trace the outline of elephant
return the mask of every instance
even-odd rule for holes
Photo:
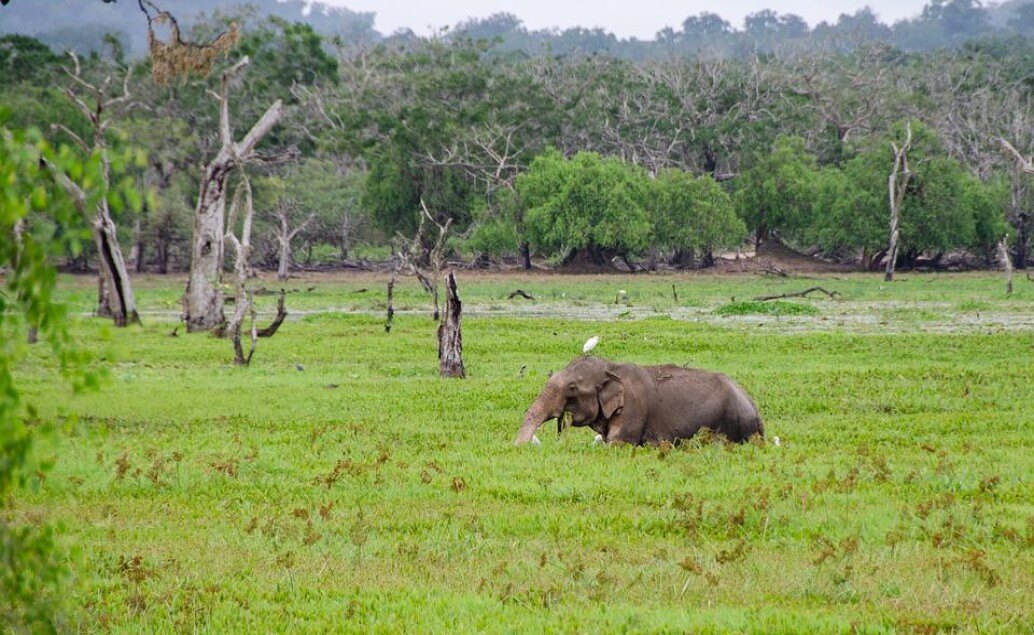
[[[725,374],[673,365],[647,366],[612,362],[596,356],[579,356],[563,370],[551,376],[539,395],[525,413],[515,444],[520,445],[531,440],[540,426],[551,418],[560,421],[569,412],[572,426],[589,426],[608,443],[645,444],[675,443],[691,437],[702,428],[708,428],[735,442],[744,442],[754,435],[765,436],[759,411],[747,392]]]

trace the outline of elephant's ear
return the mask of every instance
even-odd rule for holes
[[[618,412],[624,405],[624,392],[622,383],[619,377],[615,374],[608,371],[606,373],[607,377],[598,389],[598,395],[601,408],[604,417],[608,419]]]

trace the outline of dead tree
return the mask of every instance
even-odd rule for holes
[[[232,245],[235,251],[235,294],[234,299],[235,309],[232,317],[227,326],[227,332],[232,340],[235,353],[235,364],[240,365],[249,365],[256,346],[257,334],[253,297],[251,290],[247,288],[248,270],[248,262],[251,250],[250,243],[253,219],[253,206],[252,195],[249,181],[244,177],[235,191],[231,206],[224,240]],[[251,316],[251,344],[247,355],[244,354],[241,338],[241,330],[246,314]],[[244,211],[240,238],[234,233],[238,214],[243,201]]]
[[[422,198],[420,202],[423,214],[439,229],[439,236],[429,255],[429,260],[432,270],[431,287],[430,291],[433,295],[434,307],[433,320],[438,321],[440,317],[439,294],[438,290],[441,271],[444,264],[444,253],[445,243],[453,218],[448,218],[444,224],[439,223],[430,213]]]
[[[1006,275],[1006,295],[1011,295],[1013,290],[1013,265],[1009,255],[1009,251],[1007,245],[1008,237],[1007,235],[998,242],[997,249],[999,258]]]
[[[446,312],[444,320],[439,324],[438,333],[438,352],[440,364],[440,376],[445,377],[452,377],[465,378],[465,371],[462,356],[461,314],[462,306],[459,296],[454,272],[450,271],[446,279]]]
[[[893,281],[895,267],[898,251],[900,213],[902,208],[909,184],[913,176],[909,168],[908,153],[911,147],[912,135],[910,123],[906,123],[906,139],[900,146],[895,142],[890,143],[895,154],[893,168],[888,178],[888,194],[890,209],[890,231],[886,269],[884,279],[888,282]]]
[[[215,96],[220,106],[220,134],[221,146],[216,156],[204,167],[195,214],[190,272],[183,300],[184,318],[189,332],[210,330],[222,327],[225,323],[223,294],[220,289],[223,265],[227,180],[232,170],[255,159],[255,147],[281,119],[284,111],[282,101],[276,100],[240,141],[234,141],[229,116],[229,83],[250,61],[246,56],[222,73],[220,94]]]
[[[299,225],[292,230],[290,226],[291,214],[296,208],[294,201],[282,201],[275,206],[275,211],[278,222],[278,228],[275,235],[278,243],[279,257],[277,275],[277,280],[286,280],[290,278],[291,255],[291,243],[298,233],[304,230],[315,217],[315,214],[311,214]]]
[[[440,318],[438,283],[441,269],[444,264],[444,254],[445,242],[452,221],[451,217],[443,224],[438,223],[427,210],[426,206],[421,199],[422,212],[417,230],[412,240],[408,240],[400,235],[393,241],[391,263],[391,272],[387,286],[387,316],[385,326],[386,332],[390,332],[393,324],[394,314],[393,298],[395,285],[400,275],[411,275],[417,278],[421,285],[434,298],[434,308],[433,319],[437,322]],[[439,228],[439,237],[430,253],[429,258],[433,271],[431,279],[422,270],[415,255],[420,252],[425,224],[425,220],[430,220]]]
[[[254,213],[252,191],[246,175],[237,186],[230,209],[224,240],[234,248],[235,256],[234,275],[235,273],[234,312],[225,330],[233,342],[236,365],[249,365],[257,345],[257,339],[261,337],[272,337],[277,331],[287,315],[284,303],[285,293],[282,289],[278,300],[277,315],[267,328],[258,329],[254,304],[254,293],[247,286],[251,248],[251,237]],[[245,355],[242,339],[242,329],[245,317],[250,318],[250,347]],[[235,233],[238,217],[243,206],[242,224],[239,238]]]
[[[100,157],[103,194],[96,199],[92,225],[98,257],[99,273],[97,315],[112,317],[116,326],[121,327],[140,321],[128,272],[117,236],[117,229],[110,213],[107,193],[110,188],[111,168],[107,145],[106,134],[111,122],[110,113],[116,108],[130,105],[129,81],[132,69],[126,68],[120,93],[113,96],[109,92],[115,76],[109,73],[98,85],[83,79],[79,57],[73,52],[69,52],[72,68],[65,67],[64,71],[74,83],[65,90],[66,94],[90,123],[93,132],[92,145],[87,143],[73,131],[61,124],[53,124],[52,129],[63,132],[79,145],[87,155],[96,155]],[[70,196],[81,213],[89,219],[86,192],[66,174],[56,174],[56,166],[48,164],[57,181]]]
[[[1024,156],[1010,143],[1004,139],[1000,139],[1001,145],[1010,158],[1014,160],[1014,166],[1010,173],[1010,186],[1011,202],[1008,216],[1009,223],[1016,229],[1016,237],[1014,243],[1014,257],[1011,262],[1019,269],[1025,269],[1028,258],[1028,253],[1032,229],[1032,214],[1025,206],[1031,184],[1031,175],[1034,175],[1034,156]]]

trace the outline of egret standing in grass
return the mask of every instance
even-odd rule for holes
[[[589,354],[597,345],[599,341],[599,336],[593,336],[587,340],[583,346],[583,354]]]

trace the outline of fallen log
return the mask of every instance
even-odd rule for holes
[[[821,287],[816,286],[799,292],[779,294],[780,295],[759,296],[754,298],[754,301],[765,301],[797,297],[804,297],[813,292],[821,292],[831,299],[836,299],[842,297],[840,293],[836,291],[829,291]]]

